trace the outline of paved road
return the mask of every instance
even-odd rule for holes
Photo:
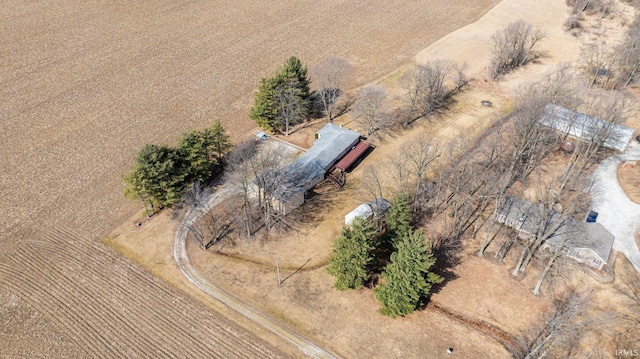
[[[189,259],[186,247],[187,228],[181,225],[177,230],[174,245],[174,257],[178,266],[187,279],[196,286],[213,298],[219,301],[292,344],[309,356],[315,358],[336,358],[336,357],[313,343],[306,339],[249,305],[223,291],[218,287],[211,283],[198,272]],[[214,193],[209,200],[210,208],[214,208],[215,204],[221,201],[231,193],[232,189],[223,186]],[[185,214],[184,222],[188,224],[193,224],[197,219],[197,212],[190,210]]]
[[[640,273],[640,251],[635,239],[635,234],[640,227],[640,206],[630,200],[621,187],[617,179],[617,168],[620,162],[628,160],[640,160],[640,145],[634,141],[624,153],[609,157],[601,163],[594,173],[595,185],[592,193],[594,210],[599,212],[598,221],[604,226],[615,236],[613,248],[624,254]]]

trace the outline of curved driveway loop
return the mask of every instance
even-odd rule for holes
[[[610,231],[615,237],[613,248],[623,253],[640,273],[640,251],[635,239],[635,233],[640,227],[640,205],[631,201],[621,188],[617,178],[617,167],[622,161],[635,160],[640,161],[640,145],[634,141],[624,153],[609,157],[600,164],[594,173],[594,188],[592,192],[593,201],[592,208],[599,213],[598,221]]]
[[[174,245],[174,258],[178,266],[186,278],[192,283],[213,298],[219,301],[295,346],[307,355],[314,358],[337,358],[308,340],[282,325],[258,310],[225,292],[218,287],[208,281],[198,272],[189,259],[186,247],[187,228],[181,225],[177,230]],[[217,190],[209,199],[209,204],[213,207],[217,203],[223,200],[230,195],[233,190],[227,186],[221,186]],[[198,219],[194,212],[189,210],[185,216],[184,221],[192,225]]]

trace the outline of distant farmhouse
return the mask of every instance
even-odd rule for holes
[[[547,104],[539,120],[539,123],[571,136],[587,141],[596,142],[601,142],[604,147],[620,151],[624,151],[627,147],[633,136],[634,130],[618,124],[614,124],[585,114],[579,113],[563,107],[552,104]],[[603,134],[607,137],[602,138]]]
[[[518,237],[532,242],[537,237],[538,229],[542,224],[549,228],[558,228],[546,240],[543,248],[554,252],[561,251],[565,256],[594,268],[600,270],[609,262],[614,236],[603,226],[599,223],[591,222],[580,222],[555,212],[543,217],[544,211],[541,206],[526,200],[507,195],[501,205],[496,210],[495,215],[496,221],[518,231]],[[549,221],[544,223],[541,221]]]
[[[285,179],[274,191],[274,206],[276,210],[285,215],[303,204],[305,193],[327,178],[339,186],[344,186],[344,172],[354,165],[357,160],[361,158],[370,147],[369,143],[365,142],[358,133],[332,124],[327,124],[318,131],[314,145],[305,153],[293,162],[280,170],[280,177]]]

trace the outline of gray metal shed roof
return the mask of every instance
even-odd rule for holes
[[[634,130],[618,124],[614,124],[604,120],[584,114],[553,104],[547,104],[538,122],[544,125],[578,138],[590,141],[598,141],[603,139],[599,138],[606,133],[606,140],[605,138],[602,146],[620,151],[624,151],[631,140],[633,136]]]
[[[327,124],[318,131],[318,138],[312,147],[306,152],[292,163],[282,169],[283,174],[288,179],[279,192],[281,199],[287,199],[285,193],[292,192],[290,189],[295,188],[303,188],[306,190],[310,189],[313,180],[323,176],[340,158],[347,151],[360,140],[360,134],[332,124]]]

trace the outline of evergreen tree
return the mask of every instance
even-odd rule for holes
[[[357,219],[353,222],[351,227],[344,226],[339,237],[335,240],[333,251],[333,255],[329,262],[328,272],[336,278],[334,285],[337,290],[354,289],[359,288],[368,277],[368,273],[367,268],[372,259],[372,239],[376,233],[375,227],[371,221],[365,220]]]
[[[182,135],[178,145],[178,152],[185,164],[187,172],[185,178],[187,184],[197,181],[203,182],[211,176],[211,171],[213,166],[217,166],[221,164],[222,156],[231,149],[231,143],[220,121],[216,121],[211,127],[201,130],[193,130]]]
[[[251,109],[249,115],[252,120],[261,128],[268,131],[275,131],[277,128],[277,107],[275,103],[275,90],[277,86],[277,82],[272,78],[262,78],[256,94],[254,98],[254,105]]]
[[[254,98],[254,105],[250,111],[249,115],[262,129],[272,131],[281,131],[286,123],[290,121],[291,117],[282,117],[282,109],[290,106],[281,102],[288,101],[300,108],[298,111],[302,116],[296,116],[296,119],[303,118],[311,114],[309,80],[306,68],[297,57],[292,56],[280,68],[272,78],[262,78],[260,84]],[[293,101],[291,96],[281,96],[286,93],[294,96]]]
[[[310,81],[308,75],[308,70],[296,56],[291,56],[281,68],[276,76],[281,81],[277,84],[291,83],[302,100],[309,101],[311,94],[309,86]]]
[[[180,202],[182,198],[182,194],[187,184],[185,181],[188,175],[188,171],[184,161],[178,150],[172,148],[164,145],[159,146],[147,144],[138,153],[136,159],[136,163],[128,174],[124,178],[127,185],[125,189],[125,195],[129,198],[139,199],[154,206],[158,205],[163,206],[167,206]]]
[[[432,285],[442,282],[443,278],[429,271],[436,262],[430,250],[430,242],[425,244],[423,231],[409,230],[402,240],[397,245],[397,251],[391,255],[391,263],[387,265],[382,276],[385,282],[373,291],[382,305],[380,313],[393,318],[406,315],[418,308],[429,295]]]
[[[392,201],[388,212],[386,218],[387,235],[394,247],[404,238],[411,229],[412,211],[409,201],[409,195],[403,191],[398,193]]]
[[[210,137],[210,155],[215,155],[216,165],[220,165],[223,157],[225,155],[232,149],[233,145],[230,140],[228,136],[224,127],[219,120],[216,120],[212,126],[207,129],[207,132]]]

